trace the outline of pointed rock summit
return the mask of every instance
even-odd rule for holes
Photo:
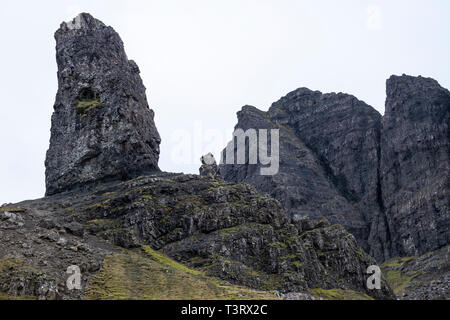
[[[160,137],[154,123],[154,113],[149,107],[139,69],[135,62],[127,58],[121,38],[112,27],[107,26],[87,13],[82,13],[70,22],[63,22],[55,34],[58,71],[58,87],[52,120],[50,146],[46,158],[46,194],[50,195],[91,183],[120,178],[129,178],[145,173],[159,171],[158,164]]]
[[[238,123],[235,127],[245,130],[253,128],[280,130],[280,172],[273,176],[263,176],[259,174],[260,164],[254,165],[250,164],[220,165],[220,171],[225,180],[231,182],[246,182],[252,184],[261,192],[272,196],[280,201],[291,219],[299,219],[306,216],[315,219],[326,217],[333,224],[341,224],[356,237],[362,247],[369,253],[370,246],[367,241],[369,230],[368,222],[371,218],[372,211],[377,210],[377,146],[380,116],[376,110],[353,96],[341,93],[323,93],[300,87],[273,104],[267,113],[251,106],[245,106],[238,114]]]
[[[385,214],[380,220],[385,220],[388,226],[388,236],[391,242],[391,256],[414,256],[438,249],[450,243],[450,91],[444,88],[435,80],[430,78],[403,75],[390,77],[387,81],[386,90],[387,95],[385,115],[382,120],[380,175],[381,193]]]
[[[220,171],[226,182],[249,182],[260,191],[279,200],[291,219],[327,217],[332,224],[340,224],[353,234],[363,248],[380,261],[399,256],[413,256],[441,248],[450,243],[449,189],[450,147],[449,143],[450,103],[450,92],[432,78],[404,76],[393,76],[387,80],[387,94],[385,115],[381,116],[376,110],[353,96],[347,94],[323,93],[305,88],[297,89],[273,104],[267,112],[246,105],[238,114],[238,123],[236,127],[245,130],[252,128],[280,129],[280,170],[277,175],[268,177],[259,175],[259,165],[248,164],[220,165]]]
[[[0,207],[0,293],[0,298],[53,299],[147,299],[150,295],[164,299],[232,299],[241,297],[262,299],[282,298],[313,297],[394,299],[394,293],[382,274],[379,291],[367,288],[367,267],[376,264],[375,260],[357,245],[355,238],[339,225],[332,225],[325,219],[309,219],[304,216],[316,209],[317,214],[336,212],[335,221],[353,220],[352,230],[361,231],[359,224],[365,217],[359,207],[371,202],[371,194],[363,188],[373,184],[372,162],[364,165],[376,134],[377,114],[369,107],[349,96],[319,95],[302,90],[292,95],[283,108],[274,112],[274,120],[252,107],[246,107],[241,119],[258,128],[284,122],[281,139],[295,139],[282,149],[281,180],[263,181],[261,186],[279,198],[282,202],[260,193],[250,184],[224,182],[212,154],[203,155],[200,175],[158,172],[159,137],[136,64],[126,58],[121,39],[116,32],[88,14],[81,14],[71,22],[63,23],[56,33],[59,87],[54,108],[50,146],[46,161],[47,194],[55,196]],[[68,275],[63,271],[75,263],[82,266],[81,290],[71,290],[66,284]],[[338,122],[333,126],[321,121],[308,106],[322,101]],[[311,135],[308,145],[329,148],[320,158],[300,140]],[[355,155],[342,149],[363,146],[359,162],[350,167],[344,161],[355,161]],[[304,122],[301,112],[289,115],[291,108],[304,105],[310,121]],[[332,173],[347,194],[339,194],[330,178]],[[327,129],[325,138],[315,127],[321,124]],[[298,124],[303,136],[296,136],[294,129]],[[345,198],[349,193],[355,200],[351,203]],[[239,170],[235,178],[247,177]],[[354,169],[361,177],[348,175]],[[328,160],[329,170],[320,166]],[[120,295],[110,292],[111,284]],[[246,175],[250,178],[254,172],[247,170]],[[303,207],[291,210],[296,204]],[[287,212],[293,216],[289,222]]]

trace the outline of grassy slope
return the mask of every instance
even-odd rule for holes
[[[152,249],[148,246],[143,246],[143,251],[134,251],[124,250],[120,253],[106,257],[103,268],[91,281],[84,298],[105,300],[112,299],[155,299],[170,300],[189,299],[200,300],[243,299],[275,300],[274,292],[253,290],[245,287],[223,285],[218,281],[206,276],[200,271],[189,268]],[[372,300],[372,298],[363,293],[349,290],[332,289],[328,290],[318,288],[311,291],[312,295],[317,299],[332,300]]]
[[[351,290],[333,289],[326,290],[326,289],[317,288],[311,290],[312,294],[316,299],[331,300],[374,300],[373,298],[364,293],[359,292]]]
[[[395,258],[390,260],[386,262],[381,266],[383,274],[393,290],[396,295],[402,294],[405,290],[406,286],[408,286],[414,279],[422,274],[422,270],[418,270],[405,272],[402,268],[404,264],[417,258],[418,257],[404,257],[402,258]]]
[[[141,250],[123,250],[119,253],[107,256],[103,262],[102,270],[91,279],[85,294],[85,299],[92,300],[152,300],[156,299],[165,300],[176,300],[187,299],[200,300],[241,299],[273,300],[277,299],[272,291],[259,291],[240,286],[224,285],[217,280],[207,276],[201,271],[189,268],[152,249],[148,246],[143,246]],[[332,300],[364,300],[372,298],[362,293],[350,290],[331,289],[327,290],[318,288],[311,290],[311,294],[317,299]],[[23,265],[20,261],[12,259],[0,259],[0,271],[11,270],[12,265],[17,272],[29,278],[40,274],[36,269]],[[0,291],[0,300],[27,300],[35,299],[38,297],[15,297]]]
[[[144,245],[143,251],[134,251],[124,250],[120,253],[108,256],[103,263],[103,268],[91,281],[85,295],[85,299],[166,299],[170,300],[189,299],[197,299],[201,300],[212,299],[276,299],[273,293],[253,290],[247,288],[234,286],[223,286],[219,282],[204,275],[199,271],[191,269]]]

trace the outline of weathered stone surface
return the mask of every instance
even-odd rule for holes
[[[277,290],[282,293],[307,293],[314,288],[351,290],[380,299],[389,299],[395,297],[384,281],[382,290],[370,290],[366,288],[366,268],[376,262],[357,245],[355,238],[338,225],[331,225],[325,220],[313,221],[302,219],[291,224],[287,220],[287,216],[277,200],[262,196],[251,185],[227,183],[210,178],[191,175],[160,173],[122,182],[110,182],[91,187],[83,192],[76,190],[37,200],[20,203],[20,207],[26,210],[24,226],[17,226],[6,220],[0,223],[0,232],[4,240],[0,244],[0,261],[7,253],[11,253],[10,259],[19,259],[34,270],[49,276],[58,287],[56,298],[70,299],[83,297],[84,291],[74,294],[61,285],[65,270],[69,265],[82,263],[82,273],[90,277],[96,273],[90,269],[98,258],[102,267],[106,255],[119,252],[130,254],[145,245],[159,251],[157,260],[172,258],[186,266],[232,285],[238,285],[268,293]],[[21,270],[18,266],[17,273],[0,277],[0,290],[16,296],[15,286]],[[36,295],[35,285],[25,292],[20,291],[19,295]],[[89,284],[89,277],[83,280],[83,291]],[[19,239],[23,239],[26,234],[26,247],[21,246]],[[129,272],[139,273],[139,265]],[[28,257],[28,251],[34,252],[34,257]],[[42,219],[53,223],[40,224]]]
[[[66,281],[69,275],[65,272],[70,265],[78,265],[82,273],[81,283],[83,288],[87,287],[90,277],[98,271],[105,256],[115,251],[114,247],[94,237],[84,238],[79,234],[66,233],[62,227],[63,221],[54,216],[60,214],[63,203],[50,201],[30,202],[21,206],[0,207],[0,217],[9,211],[14,211],[16,216],[25,223],[17,224],[12,221],[0,219],[0,275],[0,300],[20,298],[33,299],[79,299],[83,297],[83,291],[77,290],[69,290],[66,285]]]
[[[399,255],[417,255],[450,244],[450,218],[449,131],[450,97],[449,92],[432,79],[406,76],[399,77],[393,76],[387,82],[386,114],[383,118],[371,107],[352,96],[340,93],[324,94],[304,88],[297,89],[273,104],[267,113],[246,105],[239,113],[236,128],[247,129],[280,129],[280,172],[274,176],[260,176],[259,171],[260,165],[220,165],[221,174],[226,181],[251,183],[260,191],[279,200],[291,218],[306,216],[316,218],[324,215],[330,222],[341,224],[356,237],[360,245],[378,260],[382,260]]]
[[[387,80],[387,88],[386,111],[382,121],[380,177],[381,189],[385,216],[379,219],[387,221],[388,231],[385,235],[391,238],[391,256],[406,256],[419,255],[450,244],[450,93],[431,78],[404,76],[393,76]]]
[[[139,69],[134,61],[128,60],[120,37],[114,30],[88,14],[82,13],[71,22],[62,23],[60,29],[55,33],[58,70],[58,87],[52,120],[50,145],[46,159],[46,186],[48,195],[93,182],[117,178],[129,178],[145,172],[152,172],[158,169],[159,148],[160,138],[154,123],[154,113],[149,108],[145,93],[145,88],[139,75]]]
[[[209,153],[203,156],[202,156],[200,160],[202,164],[200,168],[199,167],[199,172],[200,176],[210,177],[215,179],[222,180],[222,176],[220,174],[219,168],[217,164],[213,154]]]
[[[399,299],[406,300],[450,300],[450,245],[446,247],[418,256],[395,258],[384,263],[381,267],[383,273]]]
[[[369,251],[368,239],[370,223],[375,210],[378,210],[377,200],[378,153],[379,125],[380,115],[371,107],[352,96],[344,94],[324,94],[301,87],[272,105],[268,113],[246,105],[238,114],[238,123],[235,127],[245,130],[252,128],[259,129],[280,128],[280,169],[278,174],[273,176],[260,176],[259,165],[221,165],[220,168],[225,180],[236,182],[244,181],[255,185],[257,189],[274,197],[281,202],[291,218],[306,216],[316,218],[323,216],[332,222],[341,224],[354,235],[365,250]]]
[[[225,298],[248,297],[296,299],[395,299],[387,280],[398,290],[397,276],[406,281],[400,284],[403,294],[416,298],[448,298],[448,247],[431,254],[386,263],[383,268],[388,277],[382,277],[382,290],[367,290],[367,267],[377,262],[365,252],[370,252],[380,260],[396,255],[416,254],[445,246],[449,241],[449,92],[430,79],[402,76],[388,79],[386,114],[383,118],[370,106],[347,94],[326,94],[301,88],[274,103],[267,113],[247,105],[240,113],[237,128],[280,129],[280,173],[273,176],[261,176],[258,165],[222,165],[221,170],[228,182],[223,181],[210,154],[202,158],[201,176],[158,172],[159,140],[137,66],[126,58],[121,40],[115,31],[87,14],[82,14],[70,23],[63,23],[56,33],[59,86],[52,123],[51,143],[46,162],[47,193],[50,197],[0,207],[0,298],[29,297],[42,299],[157,298]],[[69,291],[65,284],[68,265],[79,265],[83,275],[81,291]],[[181,290],[169,290],[172,284],[181,284]],[[199,290],[192,290],[186,283],[198,285]]]

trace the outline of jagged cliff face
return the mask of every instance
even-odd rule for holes
[[[60,29],[55,33],[58,70],[58,87],[52,120],[50,147],[46,159],[46,186],[48,195],[96,181],[102,181],[112,178],[129,178],[144,172],[158,171],[158,164],[160,138],[153,120],[154,116],[153,111],[149,109],[145,93],[145,88],[139,75],[139,69],[134,61],[128,60],[120,37],[114,30],[88,14],[81,14],[71,22],[62,23]]]
[[[274,176],[259,176],[258,165],[221,165],[221,172],[225,180],[237,182],[245,181],[253,184],[261,191],[279,199],[290,216],[294,220],[305,216],[317,218],[323,216],[332,222],[341,224],[354,235],[365,250],[369,251],[368,237],[373,211],[378,210],[377,199],[378,154],[377,143],[379,136],[379,125],[380,115],[371,107],[349,95],[341,94],[324,94],[304,88],[300,88],[273,104],[267,113],[246,105],[238,115],[239,121],[236,127],[246,130],[250,128],[280,128],[280,172]]]
[[[217,174],[217,166],[209,155],[202,158],[202,176],[153,172],[157,169],[159,137],[153,122],[153,114],[149,109],[137,66],[126,58],[121,40],[115,31],[87,14],[81,14],[71,23],[63,23],[56,33],[59,85],[52,122],[51,142],[46,161],[47,198],[0,207],[0,297],[28,296],[43,299],[116,299],[139,298],[180,299],[235,298],[243,296],[271,299],[287,294],[291,297],[302,297],[329,292],[332,296],[349,297],[391,299],[395,296],[383,278],[381,290],[368,290],[366,269],[376,262],[359,247],[354,237],[338,225],[330,225],[326,219],[312,220],[304,217],[290,223],[279,201],[261,194],[250,184],[225,183]],[[67,266],[78,265],[82,274],[82,290],[69,290],[66,285]],[[311,157],[319,176],[324,170],[310,151],[304,157]],[[343,197],[337,194],[336,206],[345,205]],[[323,178],[324,188],[332,188],[330,182]],[[118,181],[140,174],[137,178]],[[364,218],[354,211],[357,217]]]
[[[437,81],[428,78],[404,76],[400,77],[392,76],[387,82],[386,111],[382,121],[381,152],[380,168],[382,197],[391,243],[391,254],[405,256],[419,255],[450,243],[450,92],[439,85]]]
[[[341,224],[358,239],[359,244],[380,261],[397,255],[413,255],[439,248],[449,243],[449,133],[448,129],[450,104],[448,91],[440,87],[435,80],[402,76],[388,79],[386,114],[383,118],[371,107],[352,96],[344,94],[326,94],[302,88],[290,93],[277,102],[266,113],[248,105],[239,112],[237,128],[247,129],[280,128],[280,172],[274,176],[259,176],[259,165],[220,165],[221,173],[227,181],[252,183],[259,190],[276,198],[282,203],[290,218],[324,216],[332,222]]]

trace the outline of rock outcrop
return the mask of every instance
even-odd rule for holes
[[[382,122],[380,171],[381,195],[385,214],[378,220],[387,221],[388,231],[380,234],[390,236],[391,248],[391,256],[416,256],[442,247],[450,243],[450,92],[442,87],[432,78],[404,76],[393,76],[387,80],[387,89],[386,110]]]
[[[125,290],[135,290],[126,283],[137,280],[126,276],[132,274],[141,275],[142,282],[151,285],[151,280],[142,276],[148,273],[148,264],[163,263],[154,270],[184,271],[185,275],[200,274],[223,283],[227,291],[239,286],[248,291],[257,290],[265,300],[276,291],[285,295],[294,293],[323,294],[330,290],[340,290],[342,300],[348,295],[359,294],[359,298],[391,299],[395,296],[384,280],[382,290],[366,289],[367,267],[376,263],[357,244],[353,236],[338,225],[331,225],[325,220],[302,219],[291,224],[287,221],[286,214],[277,200],[262,196],[251,185],[227,183],[210,178],[191,175],[160,173],[122,182],[107,182],[83,191],[76,190],[0,208],[0,270],[3,264],[8,272],[0,275],[0,290],[14,296],[39,296],[43,298],[69,299],[113,297],[124,298],[112,288],[121,286],[117,273],[124,269]],[[66,270],[69,265],[79,265],[83,276],[82,291],[72,292],[65,287]],[[167,289],[167,282],[175,279],[160,280],[153,289],[144,293],[162,298],[170,297],[176,292],[161,293],[161,288]],[[14,212],[24,223],[15,223],[8,212]],[[115,285],[102,283],[102,277],[109,276]],[[54,289],[40,293],[39,288],[43,285]],[[18,290],[18,280],[29,279]],[[201,292],[191,291],[191,297],[198,298]],[[142,256],[142,249],[151,257]],[[114,272],[112,265],[119,265]],[[29,274],[27,270],[36,270]]]
[[[149,109],[137,66],[126,58],[122,42],[115,31],[87,14],[81,14],[72,22],[62,24],[56,34],[59,87],[52,119],[52,135],[46,161],[47,198],[0,207],[0,298],[24,297],[47,299],[213,299],[245,297],[266,299],[275,298],[297,299],[321,297],[393,299],[394,294],[383,278],[381,290],[371,290],[366,287],[367,268],[376,261],[361,249],[352,235],[339,225],[332,225],[325,219],[300,218],[290,222],[279,202],[258,192],[253,186],[243,183],[225,183],[219,176],[217,166],[210,155],[202,158],[202,176],[164,173],[158,171],[159,137],[153,121],[153,112]],[[80,290],[70,290],[66,284],[69,266],[77,266],[82,274]]]
[[[280,172],[273,176],[263,176],[259,174],[260,165],[232,165],[222,162],[220,166],[221,173],[226,181],[251,183],[260,191],[279,200],[287,212],[290,219],[306,216],[316,218],[324,215],[332,223],[339,223],[355,236],[361,246],[380,261],[399,255],[417,255],[449,244],[450,217],[449,204],[450,181],[449,168],[449,132],[450,96],[448,90],[442,88],[435,80],[418,77],[403,76],[390,78],[387,83],[386,115],[382,117],[372,107],[347,94],[324,94],[304,88],[297,89],[273,104],[267,113],[246,105],[238,114],[236,129],[280,129]]]
[[[62,23],[60,29],[55,33],[58,70],[58,87],[52,120],[50,145],[46,159],[46,194],[50,195],[79,186],[83,186],[89,183],[105,181],[114,178],[130,178],[146,172],[153,172],[158,169],[159,148],[160,138],[154,123],[154,113],[149,108],[145,92],[145,88],[139,75],[139,69],[135,62],[127,59],[121,39],[115,31],[90,15],[83,12],[71,22]]]
[[[213,154],[209,153],[203,156],[202,156],[200,160],[202,164],[200,168],[199,167],[199,172],[200,176],[210,177],[215,179],[222,180],[222,176],[220,174],[219,168],[217,164]]]
[[[269,129],[278,128],[280,132],[280,166],[279,173],[273,176],[260,176],[259,165],[220,165],[221,173],[226,181],[240,182],[244,181],[255,185],[261,192],[271,195],[280,201],[292,220],[306,216],[314,218],[325,217],[332,223],[338,223],[342,225],[356,237],[365,250],[369,251],[368,239],[373,211],[378,209],[377,201],[378,165],[379,114],[371,107],[349,95],[343,94],[324,94],[304,88],[300,88],[273,104],[268,113],[246,105],[238,114],[238,123],[235,127],[245,130],[252,128],[259,129]]]

